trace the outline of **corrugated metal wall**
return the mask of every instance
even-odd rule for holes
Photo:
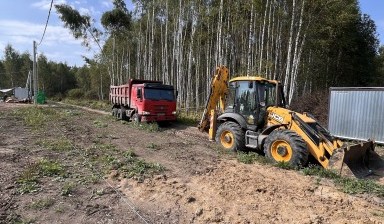
[[[329,131],[334,135],[342,138],[363,140],[372,139],[379,143],[384,144],[384,88],[330,88],[329,112],[328,125]]]

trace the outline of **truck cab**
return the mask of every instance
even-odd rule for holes
[[[121,119],[126,119],[137,122],[143,121],[144,122],[151,122],[174,121],[176,120],[176,93],[172,85],[166,85],[159,81],[131,79],[128,84],[117,86],[110,86],[110,101],[113,105],[112,110],[112,115],[116,116]]]

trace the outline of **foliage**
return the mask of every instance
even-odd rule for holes
[[[45,108],[41,107],[31,106],[32,107],[28,107],[18,108],[19,109],[13,111],[13,115],[17,117],[21,117],[24,120],[25,124],[31,127],[36,130],[43,128],[46,123],[51,120],[60,116],[57,112],[57,111],[51,108]]]
[[[65,177],[67,176],[65,169],[59,162],[45,159],[41,159],[41,160],[32,164],[28,167],[24,169],[24,170],[17,180],[18,188],[17,190],[19,194],[31,193],[35,192],[39,190],[39,178],[46,177],[50,177],[54,176]]]
[[[38,141],[37,144],[49,150],[61,152],[69,151],[73,149],[72,143],[67,139],[65,138],[58,138],[60,139],[50,140],[46,139]]]
[[[248,164],[252,164],[256,162],[264,164],[266,163],[266,160],[264,156],[261,156],[254,152],[247,152],[249,153],[242,152],[238,152],[237,155],[237,160],[242,163]]]
[[[318,176],[324,178],[332,179],[336,185],[340,187],[343,192],[350,194],[358,194],[367,193],[376,195],[380,197],[384,197],[384,186],[375,182],[375,181],[367,179],[358,179],[347,177],[341,176],[337,174],[331,170],[328,170],[318,166],[314,166],[312,167],[307,167],[302,169],[302,172],[306,175],[314,176]]]

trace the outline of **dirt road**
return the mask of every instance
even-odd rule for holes
[[[151,126],[136,127],[126,122],[118,121],[109,116],[63,105],[49,105],[42,107],[24,106],[1,103],[0,111],[0,223],[384,223],[384,195],[370,194],[346,194],[330,180],[314,176],[306,176],[300,171],[286,170],[266,164],[243,164],[236,159],[236,155],[221,152],[216,145],[209,142],[206,136],[193,127],[175,125],[158,130]]]

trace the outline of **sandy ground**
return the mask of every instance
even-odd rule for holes
[[[384,198],[369,194],[360,194],[354,195],[343,193],[331,180],[305,175],[298,171],[281,169],[267,164],[245,164],[238,162],[234,155],[221,152],[214,143],[209,142],[206,135],[194,128],[175,124],[155,132],[149,132],[101,114],[63,105],[45,106],[53,113],[65,114],[58,119],[48,120],[38,128],[27,125],[18,111],[29,105],[0,103],[0,209],[0,223],[202,223],[384,223]],[[125,178],[118,169],[100,165],[100,159],[108,153],[119,159],[126,151],[132,151],[141,159],[149,163],[160,164],[166,170],[141,178]],[[20,178],[41,159],[60,162],[65,169],[66,176],[40,176],[37,190],[26,193],[20,193],[21,186]],[[59,151],[46,148],[42,142],[64,140],[71,141],[72,149]],[[114,145],[112,152],[101,149],[100,145]],[[65,191],[70,186],[71,191]]]

